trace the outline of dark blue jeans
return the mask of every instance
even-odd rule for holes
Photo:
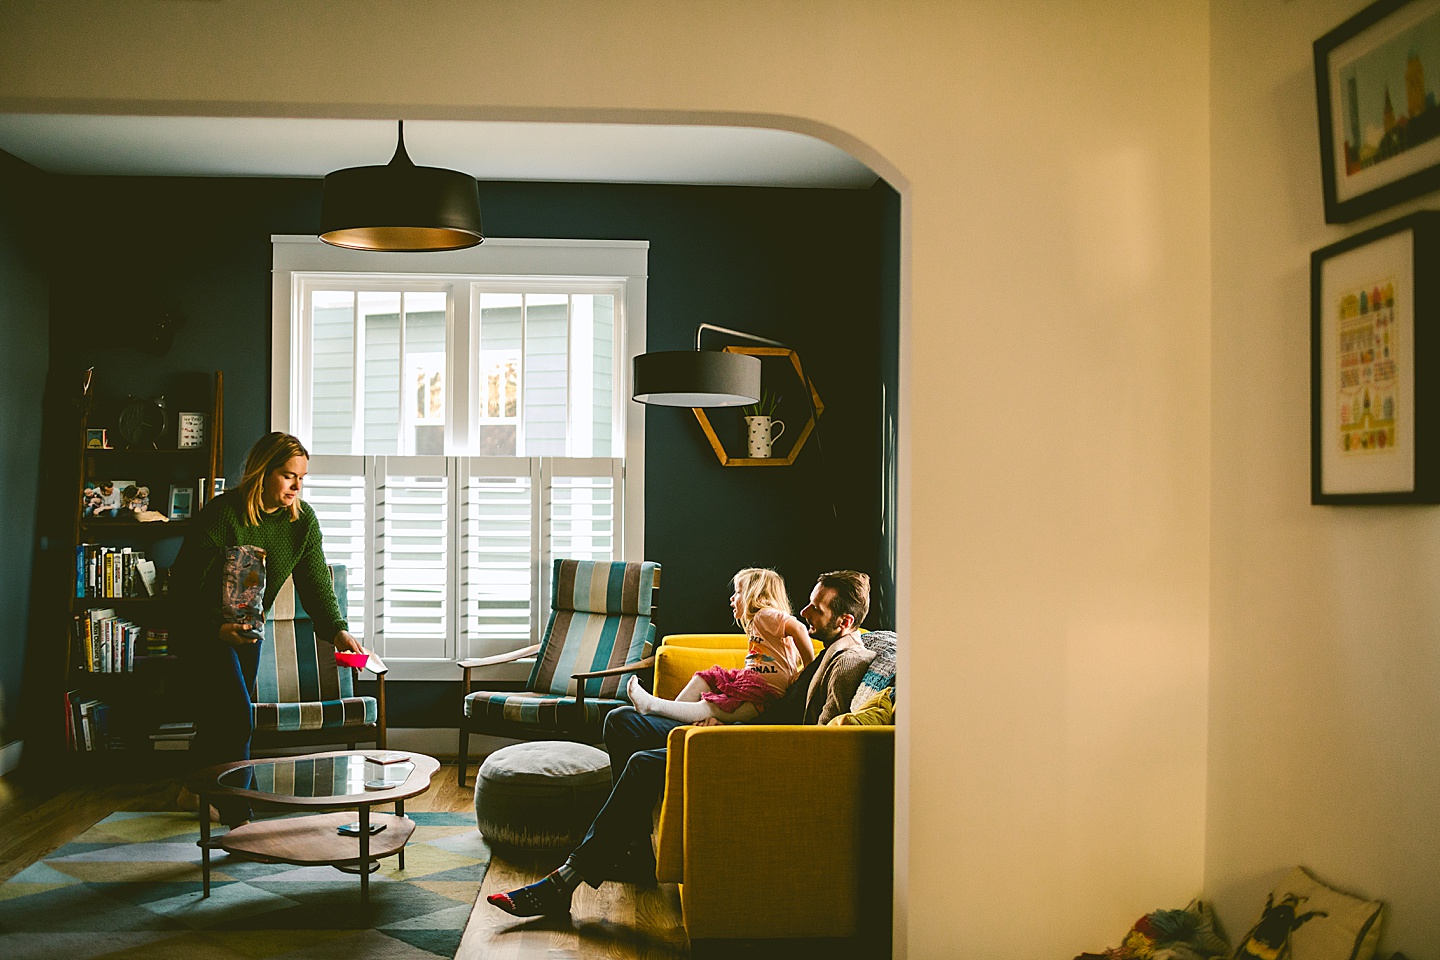
[[[196,733],[190,752],[200,767],[249,759],[252,731],[252,692],[255,688],[260,642],[239,648],[216,639],[199,643],[193,653],[192,691],[196,724]],[[248,820],[252,814],[249,804],[242,798],[217,798],[215,805],[223,823],[231,826]]]
[[[648,866],[650,880],[654,878],[654,861],[650,843],[653,809],[663,794],[667,751],[665,747],[669,731],[684,724],[678,721],[642,715],[630,707],[618,708],[607,715],[603,730],[612,770],[612,792],[592,823],[587,835],[571,855],[570,862],[586,883],[596,887],[606,879],[633,879]]]

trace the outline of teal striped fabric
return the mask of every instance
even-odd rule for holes
[[[571,698],[578,693],[572,674],[621,666],[641,659],[647,642],[653,641],[655,629],[651,619],[654,589],[660,566],[652,562],[611,562],[556,559],[552,579],[552,609],[540,651],[526,687],[535,693]],[[585,698],[615,699],[627,703],[622,692],[627,675],[586,680]]]
[[[525,725],[557,728],[573,721],[576,699],[528,691],[516,693],[496,693],[476,692],[465,699],[465,716]],[[617,707],[627,705],[628,701],[617,699],[594,699],[586,697],[584,724],[598,726],[606,714]]]
[[[252,717],[256,730],[293,731],[360,726],[375,723],[378,711],[375,698],[354,696],[352,669],[340,667],[334,660],[334,646],[315,637],[313,623],[300,601],[292,578],[283,583],[267,616],[264,639],[260,651]],[[340,609],[346,609],[347,588],[346,567],[333,564],[330,568]]]

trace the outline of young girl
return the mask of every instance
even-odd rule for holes
[[[756,718],[768,702],[780,698],[815,655],[806,626],[789,613],[790,606],[784,582],[773,569],[747,568],[734,575],[731,607],[736,621],[750,638],[743,669],[732,669],[716,666],[696,673],[674,701],[653,697],[632,675],[626,692],[639,712],[692,723],[711,718],[740,723]]]

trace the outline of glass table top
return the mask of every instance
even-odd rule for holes
[[[259,760],[228,771],[219,776],[218,783],[223,786],[287,797],[308,798],[357,796],[402,786],[414,771],[415,763],[408,761],[395,762],[383,765],[367,760],[363,754],[328,757],[300,757]]]

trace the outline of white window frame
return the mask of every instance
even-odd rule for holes
[[[623,525],[616,533],[615,556],[627,560],[643,560],[645,419],[642,405],[630,403],[632,359],[646,350],[646,291],[649,241],[493,239],[468,250],[421,254],[375,253],[332,247],[311,236],[273,235],[271,429],[295,433],[305,442],[310,420],[308,384],[301,379],[310,368],[309,337],[294,336],[293,318],[300,315],[307,289],[324,288],[341,279],[348,290],[385,285],[377,276],[450,289],[447,317],[447,406],[445,457],[466,475],[479,433],[478,369],[471,364],[478,342],[478,295],[488,287],[509,292],[614,294],[617,356],[613,414],[618,436],[617,464],[623,462]],[[457,594],[463,576],[457,514],[452,516],[450,609],[445,658],[409,659],[386,656],[393,680],[454,680],[460,622]],[[538,640],[550,572],[543,568],[533,580],[532,635]],[[314,456],[311,470],[324,474],[324,461],[349,462],[366,459],[352,446],[353,455]],[[373,583],[366,590],[366,625],[377,624]],[[374,560],[373,517],[366,530],[366,554]],[[547,514],[541,521],[546,544],[550,534]],[[452,497],[458,495],[458,476],[451,478]],[[622,480],[621,467],[614,467],[615,480]],[[375,645],[384,654],[383,633]],[[311,274],[327,275],[314,283]]]

